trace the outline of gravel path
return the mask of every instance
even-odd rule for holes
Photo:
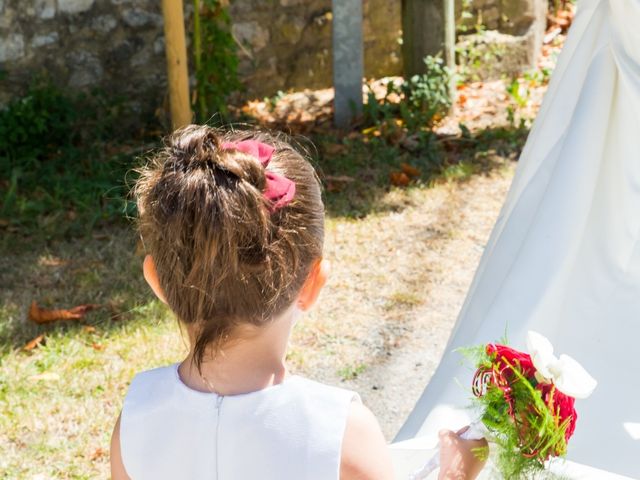
[[[360,392],[363,400],[377,416],[387,439],[392,439],[410,412],[436,368],[466,294],[484,247],[498,214],[511,181],[513,170],[512,166],[506,170],[487,176],[476,176],[450,190],[444,200],[448,208],[440,220],[447,223],[448,233],[428,251],[423,252],[421,260],[430,270],[426,302],[412,313],[407,325],[409,334],[397,341],[394,349],[388,351],[385,359],[373,365],[356,378],[346,383],[347,387]],[[433,214],[417,207],[407,214],[406,220],[419,228],[433,228],[424,220]]]

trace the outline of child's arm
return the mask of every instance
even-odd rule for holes
[[[126,472],[122,461],[120,443],[120,416],[119,416],[115,425],[111,440],[110,464],[111,466],[111,476],[112,480],[130,480],[130,479]]]
[[[393,472],[390,454],[385,440],[377,420],[370,410],[358,401],[352,401],[343,440],[340,473],[340,480],[393,480]]]

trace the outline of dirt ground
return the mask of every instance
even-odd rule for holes
[[[379,419],[386,439],[392,439],[413,407],[437,366],[507,191],[515,168],[514,163],[506,162],[503,167],[488,174],[475,176],[463,183],[445,184],[418,193],[412,205],[395,215],[382,217],[375,239],[380,257],[352,259],[348,268],[352,276],[360,263],[364,274],[381,277],[381,290],[389,292],[389,283],[397,282],[404,291],[403,296],[390,294],[400,305],[392,305],[386,315],[376,315],[374,306],[367,315],[367,300],[358,297],[347,321],[357,328],[363,328],[357,318],[357,314],[369,316],[364,325],[371,335],[358,335],[360,355],[367,359],[366,351],[373,353],[374,362],[362,364],[361,373],[356,366],[354,372],[324,368],[326,363],[313,361],[303,373],[356,390]],[[352,248],[351,240],[363,237],[360,232],[355,231],[328,245],[328,254],[343,258],[345,252]],[[326,296],[333,296],[336,290],[345,288],[341,269],[338,265]],[[358,229],[358,224],[340,227]],[[377,289],[370,286],[367,290],[371,293]],[[294,348],[299,338],[294,337]]]

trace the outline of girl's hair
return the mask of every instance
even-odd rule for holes
[[[199,369],[208,347],[219,348],[235,327],[243,322],[261,326],[293,304],[309,272],[312,262],[322,255],[324,231],[324,209],[319,181],[311,165],[282,135],[253,131],[222,131],[206,126],[191,125],[175,132],[160,151],[142,168],[134,189],[138,207],[140,233],[147,252],[153,257],[159,280],[169,306],[182,322],[196,326],[194,361]],[[264,194],[267,170],[284,176],[295,183],[295,195],[291,203],[272,212]],[[237,142],[252,139],[276,148],[266,170],[257,158],[237,150],[220,148],[224,142]]]

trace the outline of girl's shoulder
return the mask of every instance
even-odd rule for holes
[[[273,401],[279,403],[288,400],[292,402],[299,401],[308,403],[327,404],[341,404],[348,403],[354,400],[359,402],[360,398],[357,393],[347,389],[327,384],[298,375],[288,375],[283,382],[263,389],[238,395],[220,396],[213,393],[197,391],[192,389],[183,383],[178,373],[178,363],[141,372],[135,375],[130,385],[125,401],[125,406],[135,407],[148,402],[158,403],[173,399],[182,406],[196,406],[203,403],[208,407],[213,396],[223,398],[226,404],[235,403],[242,405],[249,403],[261,403]]]
[[[264,478],[268,480],[286,478],[303,478],[322,480],[338,478],[343,440],[351,407],[358,395],[351,391],[295,375],[287,376],[283,382],[260,390],[244,394],[224,396],[192,390],[181,381],[175,364],[137,374],[132,382],[125,400],[121,418],[120,433],[123,463],[132,478],[154,478],[154,480],[185,477],[178,474],[196,466],[199,472],[215,472],[219,467],[227,473],[226,478]],[[216,464],[215,458],[226,459],[220,465]],[[255,462],[245,462],[246,457],[256,458]],[[219,456],[211,456],[211,451],[218,452]],[[158,454],[149,456],[150,451]]]

